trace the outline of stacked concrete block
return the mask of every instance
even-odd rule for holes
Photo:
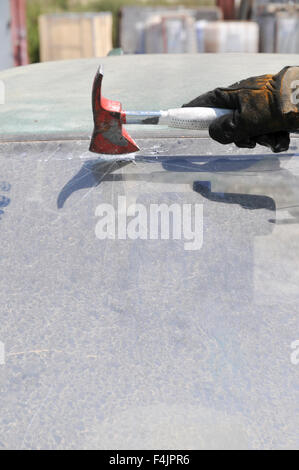
[[[145,34],[145,53],[193,53],[197,52],[196,36],[195,31],[194,19],[190,15],[171,14],[166,15],[161,15],[152,18],[146,23]]]
[[[267,53],[277,52],[278,53],[299,53],[299,4],[275,2],[256,2],[254,13],[254,19],[258,22],[260,29],[260,51]]]
[[[155,50],[161,49],[156,38],[153,38],[154,44],[152,45],[149,44],[149,38],[153,36],[151,32],[146,30],[153,27],[153,23],[162,22],[162,18],[166,18],[174,15],[189,18],[186,22],[187,28],[186,34],[189,35],[188,31],[192,20],[200,20],[216,21],[222,19],[222,13],[220,9],[216,7],[203,7],[195,8],[173,7],[148,7],[126,6],[121,9],[120,34],[120,44],[125,53],[144,53],[154,49]],[[181,28],[177,21],[169,19],[167,28],[172,36],[176,28],[178,32]],[[184,49],[183,43],[178,48],[178,40],[176,48]],[[159,28],[157,25],[153,28]]]
[[[41,61],[46,61],[67,59],[106,56],[112,48],[112,13],[107,12],[103,13],[74,13],[41,15],[39,18],[39,29],[40,39]]]
[[[299,52],[299,13],[293,16],[287,14],[282,12],[277,14],[276,20],[277,22],[276,48],[276,53],[293,53],[295,54]]]
[[[219,53],[233,52],[248,53],[256,53],[259,49],[259,29],[257,23],[244,21],[229,21],[207,22],[201,22],[196,23],[197,32],[198,52]]]

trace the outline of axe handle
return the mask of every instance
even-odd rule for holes
[[[167,125],[171,127],[186,129],[204,130],[208,129],[210,125],[215,119],[232,112],[232,110],[216,108],[196,107],[192,107],[188,108],[184,108],[170,109],[166,111],[133,111],[123,112],[124,120],[127,124],[156,124]]]

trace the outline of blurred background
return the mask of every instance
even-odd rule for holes
[[[0,69],[38,62],[89,57],[99,57],[110,54],[183,53],[227,53],[234,52],[299,53],[299,1],[234,0],[0,0]]]

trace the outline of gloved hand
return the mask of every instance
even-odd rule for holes
[[[257,143],[271,148],[273,152],[280,152],[288,150],[290,143],[290,132],[299,130],[299,67],[286,67],[276,75],[265,75],[251,78],[238,82],[227,88],[218,88],[202,95],[182,107],[214,107],[232,109],[231,113],[216,119],[211,125],[209,131],[212,138],[223,144],[235,143],[239,147],[254,148]]]

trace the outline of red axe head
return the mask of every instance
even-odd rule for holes
[[[92,95],[92,101],[94,124],[94,129],[89,150],[92,152],[106,154],[123,154],[135,152],[139,150],[138,146],[123,127],[123,123],[125,123],[125,115],[122,111],[121,103],[116,101],[108,100],[101,95],[101,90],[103,75],[102,67],[100,65],[94,80]]]

